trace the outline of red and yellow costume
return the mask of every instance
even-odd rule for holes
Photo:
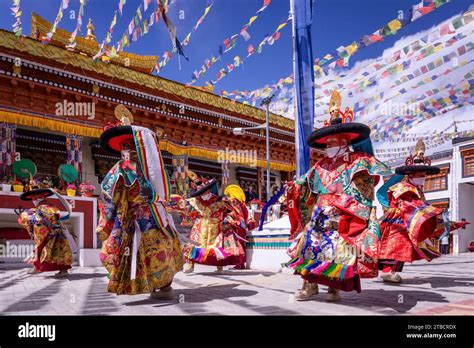
[[[212,193],[210,198],[206,200],[199,196],[188,200],[191,206],[199,213],[199,217],[196,221],[191,231],[190,239],[196,243],[196,245],[188,245],[185,249],[185,255],[188,261],[200,264],[217,266],[236,265],[243,265],[245,262],[245,251],[242,245],[239,241],[239,237],[245,239],[245,235],[247,230],[245,213],[241,206],[241,203],[234,199],[222,198]]]
[[[171,284],[176,273],[182,270],[183,260],[181,245],[172,217],[166,210],[166,204],[170,198],[170,186],[155,134],[147,128],[127,125],[132,117],[129,111],[120,105],[115,109],[117,118],[121,119],[122,125],[110,127],[101,135],[101,146],[110,153],[122,155],[122,159],[108,172],[101,184],[101,194],[99,202],[100,216],[97,232],[103,243],[99,258],[110,275],[108,291],[118,294],[134,294],[151,293],[151,298],[160,298],[161,294],[172,298]]]
[[[70,269],[73,261],[71,249],[62,224],[59,220],[60,212],[58,208],[45,203],[35,208],[27,209],[20,214],[18,221],[21,226],[28,230],[34,241],[35,245],[34,252],[30,261],[37,272],[56,271],[64,271]]]
[[[426,174],[435,174],[439,173],[439,168],[431,165],[431,161],[424,156],[425,146],[421,139],[416,146],[416,156],[408,156],[404,166],[395,169],[398,177],[394,177],[381,188],[378,194],[380,202],[387,207],[387,211],[381,219],[380,223],[382,236],[381,237],[379,255],[379,268],[386,272],[398,272],[402,270],[404,262],[411,262],[422,259],[430,261],[441,255],[437,242],[441,235],[465,226],[466,222],[450,222],[445,218],[443,210],[427,203],[421,186],[417,186],[412,182],[418,178],[423,179]],[[387,276],[385,280],[398,282],[402,279],[398,277],[393,279]]]

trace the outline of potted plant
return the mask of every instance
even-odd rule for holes
[[[5,192],[10,192],[11,190],[12,185],[11,184],[11,180],[10,180],[7,178],[2,184],[2,191]]]
[[[13,183],[13,188],[14,192],[23,192],[24,190],[24,185],[21,181],[17,180],[16,179]]]
[[[95,186],[91,184],[91,182],[89,179],[88,181],[81,183],[79,186],[80,191],[82,196],[87,197],[92,197],[93,193],[95,190]]]
[[[76,196],[76,191],[77,189],[75,185],[73,184],[68,184],[67,186],[66,193],[67,191],[67,196]]]

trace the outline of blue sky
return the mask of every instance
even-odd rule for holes
[[[397,16],[399,10],[404,10],[419,2],[419,0],[316,0],[313,26],[312,30],[314,57],[322,57],[327,53],[331,53],[338,47],[359,39],[365,34],[373,32]],[[175,56],[163,70],[161,76],[184,83],[191,81],[192,72],[199,69],[205,59],[217,54],[219,45],[227,38],[236,33],[263,4],[263,0],[215,0],[215,4],[198,30],[192,34],[190,44],[185,48],[190,61],[181,60],[182,70],[178,70],[178,61]],[[266,45],[262,53],[253,55],[240,70],[230,74],[217,84],[216,92],[222,89],[229,91],[236,89],[245,90],[252,90],[277,81],[281,77],[288,76],[292,71],[292,57],[291,24],[281,30],[281,39],[271,46]],[[205,80],[214,79],[219,69],[232,62],[235,55],[245,58],[247,46],[251,43],[256,47],[266,34],[271,34],[279,24],[287,17],[289,9],[289,0],[272,0],[267,10],[263,12],[248,31],[252,38],[247,43],[240,37],[236,47],[225,55],[197,84],[203,84]],[[361,60],[378,57],[386,48],[390,47],[401,37],[411,35],[428,28],[468,8],[472,1],[466,0],[454,0],[439,9],[423,17],[399,31],[397,35],[386,38],[384,42],[362,49],[351,58],[351,66]],[[178,37],[182,40],[191,29],[204,11],[206,0],[178,0],[170,6],[169,15],[177,27]],[[87,0],[82,31],[85,35],[88,18],[92,18],[95,25],[95,32],[99,41],[103,40],[118,4],[119,0]],[[130,52],[147,55],[162,55],[165,50],[170,50],[171,46],[168,34],[162,21],[146,35],[130,45],[126,50]],[[53,22],[59,7],[61,0],[21,0],[23,28],[25,34],[30,32],[30,13],[33,11]],[[120,37],[126,29],[141,0],[128,0],[124,8],[123,16],[118,18],[114,32],[113,43]],[[14,19],[10,12],[12,0],[0,0],[0,28],[11,30]],[[71,31],[75,28],[76,22],[65,13],[59,27]],[[79,0],[70,0],[70,9],[77,10],[79,6]],[[180,10],[184,10],[185,19],[179,19]],[[154,10],[154,2],[147,12]]]

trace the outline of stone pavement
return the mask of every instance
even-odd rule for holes
[[[362,293],[342,293],[342,300],[336,304],[324,302],[325,287],[321,287],[323,292],[307,302],[294,302],[292,294],[301,284],[299,277],[286,273],[276,273],[253,270],[227,270],[221,275],[215,275],[213,267],[197,266],[196,273],[189,275],[179,273],[174,281],[175,300],[163,302],[151,299],[148,295],[118,296],[106,292],[107,278],[103,267],[82,268],[74,267],[68,279],[55,279],[52,272],[32,276],[26,274],[28,268],[0,264],[0,315],[91,315],[95,314],[116,315],[336,315],[395,315],[399,314],[426,315],[474,315],[474,253],[467,253],[456,256],[447,256],[429,263],[422,261],[405,267],[403,274],[404,283],[397,285],[384,284],[380,279],[362,280]]]

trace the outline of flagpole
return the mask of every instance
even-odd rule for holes
[[[296,105],[297,100],[296,75],[296,47],[295,43],[296,39],[296,25],[295,21],[294,0],[290,0],[290,10],[292,21],[292,32],[293,62],[293,91],[294,95],[293,97],[293,101],[295,132],[295,138],[296,166],[298,166],[300,162],[299,159],[298,138],[299,136],[299,123],[297,120],[297,103]],[[298,168],[296,168],[296,173],[299,173]]]

